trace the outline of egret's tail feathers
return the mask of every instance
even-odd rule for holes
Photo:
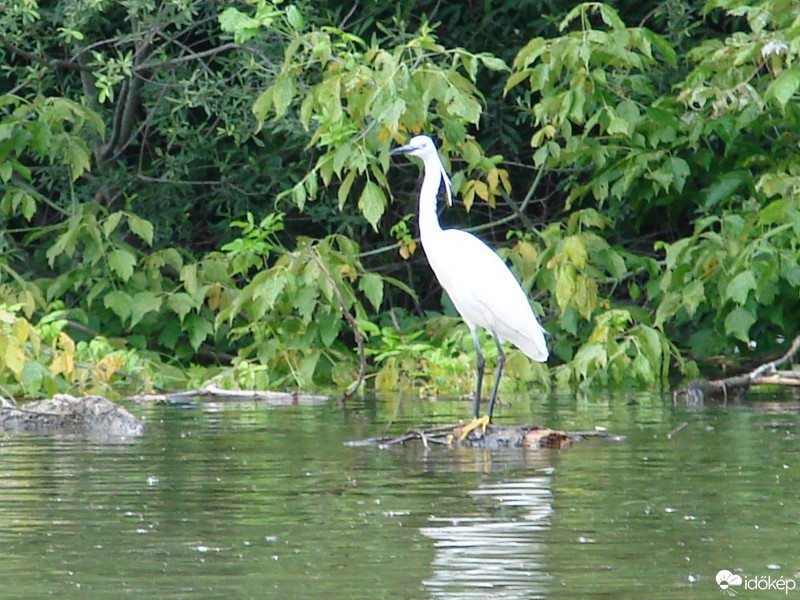
[[[509,340],[531,359],[540,362],[547,362],[549,353],[544,335],[544,330],[539,326],[537,330],[531,332],[527,332],[527,335],[519,335]]]

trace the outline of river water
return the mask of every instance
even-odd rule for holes
[[[788,397],[754,396],[742,405],[691,410],[673,406],[669,397],[651,391],[517,398],[495,410],[497,423],[540,423],[567,430],[602,429],[627,436],[625,441],[588,440],[565,450],[522,450],[486,451],[436,447],[426,450],[417,442],[388,448],[345,446],[346,441],[456,420],[469,414],[469,403],[395,396],[356,400],[343,411],[334,402],[276,407],[261,403],[205,402],[132,406],[131,410],[147,420],[143,437],[120,442],[29,436],[0,436],[0,597],[4,599],[74,598],[345,599],[723,598],[732,590],[742,598],[800,597],[800,589],[793,589],[800,570],[800,403]],[[714,577],[723,569],[743,582],[723,592]]]

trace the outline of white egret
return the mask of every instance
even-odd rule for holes
[[[545,362],[548,358],[548,351],[544,336],[545,332],[539,323],[523,290],[515,277],[499,255],[473,234],[457,229],[442,230],[437,213],[437,199],[440,186],[444,187],[448,205],[452,205],[450,181],[432,139],[424,134],[412,138],[408,144],[391,150],[390,155],[405,154],[421,158],[424,166],[424,175],[419,198],[419,222],[421,242],[429,263],[439,281],[470,330],[477,356],[477,380],[474,398],[474,421],[462,430],[462,440],[472,430],[481,425],[484,432],[491,418],[505,359],[501,343],[508,340],[534,361]],[[490,332],[497,346],[498,357],[493,386],[486,415],[479,418],[484,363],[477,332],[478,325]]]

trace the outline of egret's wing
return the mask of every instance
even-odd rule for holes
[[[548,354],[544,337],[544,331],[534,315],[527,297],[514,276],[500,257],[478,238],[471,234],[460,230],[446,230],[440,238],[447,251],[430,252],[426,250],[431,266],[459,312],[466,321],[494,331],[503,340],[510,341],[534,360],[545,361]]]

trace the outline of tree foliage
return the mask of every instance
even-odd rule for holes
[[[254,0],[219,4],[195,0],[56,3],[46,7],[33,0],[8,0],[0,17],[0,340],[0,382],[8,395],[116,385],[124,371],[135,388],[215,378],[227,384],[265,387],[344,384],[357,369],[350,313],[366,343],[375,386],[384,390],[424,379],[428,391],[454,391],[469,383],[470,343],[427,268],[415,241],[413,173],[389,162],[390,147],[421,131],[437,137],[461,205],[441,216],[455,226],[478,229],[512,265],[548,330],[554,358],[546,368],[511,354],[508,367],[518,380],[560,385],[580,383],[658,383],[673,374],[691,375],[715,356],[741,357],[776,348],[797,333],[799,207],[796,139],[800,8],[785,0],[709,0],[702,5],[671,0],[650,11],[635,3],[551,3],[540,17],[523,1],[490,2],[491,15],[424,2],[366,3],[357,11],[343,11],[339,3]]]

